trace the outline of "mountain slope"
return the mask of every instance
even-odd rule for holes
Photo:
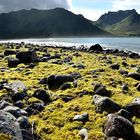
[[[121,36],[139,36],[140,34],[140,28],[139,30],[140,24],[140,16],[136,11],[134,8],[133,10],[131,10],[121,11],[121,10],[117,12],[108,12],[108,13],[101,16],[94,24],[102,29],[107,31],[113,34]]]
[[[132,14],[134,15],[131,15],[120,22],[111,26],[106,29],[108,31],[119,35],[134,36],[139,36],[140,34],[140,27],[139,29],[140,25],[140,15],[136,14]]]
[[[22,10],[15,12],[0,14],[0,38],[11,38],[30,37],[50,37],[59,36],[57,37],[64,36],[84,36],[103,35],[108,35],[108,33],[102,30],[96,26],[92,24],[89,20],[80,15],[76,15],[71,12],[66,10],[62,8],[55,8],[57,9],[47,10],[38,10],[34,9],[30,10]]]

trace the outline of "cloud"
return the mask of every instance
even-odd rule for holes
[[[50,9],[58,7],[63,7],[61,8],[69,9],[71,5],[72,0],[0,0],[0,13],[5,12],[15,11],[23,9],[29,9],[33,8],[42,9]]]
[[[139,12],[140,12],[140,0],[113,0],[112,3],[112,9],[115,10],[122,10],[135,9]]]

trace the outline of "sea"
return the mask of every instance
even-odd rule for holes
[[[87,46],[85,47],[90,47],[90,46],[95,44],[99,44],[105,49],[117,49],[127,51],[131,51],[135,52],[140,53],[140,38],[138,37],[105,37],[81,37],[83,38],[79,37],[73,38],[74,37],[70,37],[68,38],[35,38],[23,39],[5,40],[0,40],[0,42],[11,42],[18,43],[22,42],[36,44],[41,45],[45,45],[62,46],[70,47],[74,46],[79,47],[82,45]]]

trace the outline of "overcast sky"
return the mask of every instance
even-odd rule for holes
[[[0,13],[14,11],[22,9],[29,9],[33,8],[42,9],[50,9],[58,7],[62,7],[71,11],[77,14],[82,14],[87,18],[92,20],[96,20],[103,14],[108,11],[113,11],[131,9],[136,9],[139,13],[140,11],[140,0],[0,0]]]

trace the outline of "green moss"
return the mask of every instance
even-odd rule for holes
[[[83,69],[73,68],[72,65],[66,64],[59,65],[55,64],[52,64],[52,61],[45,62],[41,62],[37,63],[33,69],[26,68],[28,65],[21,64],[16,68],[8,68],[7,63],[5,59],[0,60],[0,67],[6,67],[8,71],[0,72],[0,80],[4,79],[8,79],[9,82],[12,82],[16,80],[21,80],[27,87],[27,93],[31,97],[36,89],[43,89],[47,90],[52,96],[55,100],[50,104],[45,107],[44,111],[37,115],[30,116],[30,122],[34,121],[36,124],[35,132],[43,139],[48,140],[79,140],[81,139],[78,135],[79,130],[82,128],[87,128],[89,135],[89,140],[104,140],[103,127],[106,117],[107,113],[99,114],[95,112],[95,107],[92,103],[92,96],[94,86],[91,84],[95,82],[100,83],[106,86],[106,88],[112,92],[111,98],[123,107],[132,101],[135,97],[139,96],[139,93],[134,86],[137,82],[136,80],[124,76],[119,73],[118,70],[113,70],[109,68],[110,65],[105,63],[104,55],[100,54],[91,54],[82,52],[78,52],[81,56],[78,57],[74,56],[72,51],[69,51],[61,53],[61,58],[63,59],[69,56],[73,56],[72,62],[76,64],[82,64],[86,67]],[[79,72],[83,78],[77,79],[78,88],[72,88],[65,90],[48,91],[47,86],[41,85],[38,84],[39,80],[50,75],[55,74],[69,74],[75,72]],[[139,60],[128,58],[127,57],[125,61],[130,65],[127,68],[122,65],[122,61],[124,61],[122,57],[116,57],[112,55],[106,56],[111,58],[113,63],[120,63],[120,68],[134,73],[135,69],[131,67],[131,64],[136,64],[134,65],[140,66]],[[73,122],[72,119],[75,115],[85,113],[86,111],[89,115],[89,120],[85,124],[77,121]],[[74,99],[68,102],[65,102],[60,99],[56,99],[58,95],[69,95],[74,97]],[[135,129],[138,134],[140,134],[140,126],[138,118],[133,118]],[[24,103],[41,102],[37,99],[33,97],[24,100]],[[56,52],[60,52],[61,49],[57,49],[49,48],[48,50],[51,55],[55,54]],[[122,90],[122,84],[128,84],[129,90],[124,93]],[[90,72],[97,69],[104,69],[104,72],[96,72],[94,75]],[[0,90],[0,96],[8,92],[4,90]],[[36,52],[41,56],[44,52]],[[22,68],[22,71],[18,71],[17,68]],[[87,92],[82,93],[86,90]]]

